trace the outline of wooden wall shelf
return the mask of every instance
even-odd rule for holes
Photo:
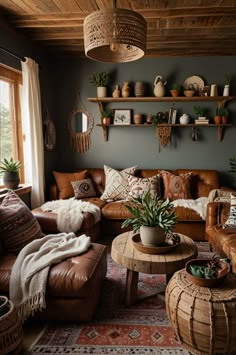
[[[226,102],[231,100],[235,100],[236,96],[213,96],[215,97],[207,96],[199,96],[187,97],[183,96],[175,97],[166,96],[164,97],[123,97],[115,98],[111,97],[97,98],[88,98],[88,101],[96,103],[99,105],[100,112],[104,111],[104,105],[107,103],[117,103],[128,102],[132,103],[151,102],[153,103],[158,102],[180,102],[184,103],[189,102],[217,102],[218,107],[224,107]],[[232,124],[222,124],[218,125],[214,124],[164,124],[159,126],[178,127],[192,127],[193,132],[196,132],[197,127],[218,127],[218,142],[222,141],[223,138],[224,128],[232,126]],[[102,127],[104,136],[104,141],[108,141],[108,129],[111,127],[147,127],[152,127],[152,124],[143,124],[135,125],[137,124],[121,125],[116,125],[112,124],[108,125],[101,124],[96,125]]]
[[[223,139],[224,128],[233,126],[231,125],[233,124],[219,124],[221,125],[213,124],[193,124],[189,123],[191,124],[159,124],[158,126],[162,127],[166,126],[171,127],[180,127],[184,128],[189,127],[193,127],[191,128],[196,131],[197,127],[213,127],[217,127],[218,133],[218,140],[220,143]],[[141,128],[139,127],[146,128],[153,127],[152,124],[138,124],[120,125],[116,125],[112,124],[108,125],[101,124],[97,124],[97,126],[99,126],[103,128],[104,140],[105,142],[108,141],[108,129],[112,127],[113,128],[118,128],[116,127],[122,128],[126,128],[130,127],[135,128]]]

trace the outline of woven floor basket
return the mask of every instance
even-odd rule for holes
[[[8,308],[6,313],[0,316],[0,354],[6,354],[17,349],[21,345],[23,338],[23,334],[22,325],[15,308],[13,303],[9,300],[8,301]]]
[[[223,284],[218,288],[211,288],[197,286],[188,280],[184,269],[175,273],[167,285],[165,297],[167,313],[169,319],[182,346],[193,354],[201,355],[222,354],[236,354],[236,276],[229,274]]]

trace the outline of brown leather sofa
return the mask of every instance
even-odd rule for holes
[[[37,312],[36,317],[41,319],[50,320],[62,320],[89,321],[92,317],[100,297],[102,284],[106,276],[107,266],[107,254],[105,246],[96,243],[92,243],[88,251],[76,257],[69,258],[51,267],[49,273],[47,284],[46,297],[46,308],[41,312]],[[9,296],[9,284],[12,267],[17,257],[12,254],[7,254],[2,250],[0,258],[0,294]]]
[[[110,235],[118,235],[126,230],[121,229],[121,225],[124,220],[130,216],[128,211],[125,206],[126,202],[122,201],[108,202],[101,200],[100,197],[104,191],[105,187],[105,176],[104,169],[98,168],[89,168],[87,169],[88,178],[92,179],[96,192],[96,197],[85,199],[95,204],[101,208],[101,232],[103,236]],[[195,199],[201,197],[207,197],[212,189],[216,189],[220,188],[219,177],[217,171],[213,170],[187,169],[178,169],[174,170],[168,170],[177,175],[181,174],[192,173],[191,195]],[[205,221],[202,220],[198,213],[193,210],[179,206],[175,208],[178,216],[178,222],[176,226],[176,232],[185,234],[195,240],[205,240]],[[37,218],[44,232],[45,231],[57,232],[55,217],[51,212],[44,212],[39,208],[32,211]],[[143,178],[153,176],[160,173],[161,169],[140,169],[136,171],[135,175]],[[59,193],[56,185],[51,186],[51,200],[55,200],[58,199]],[[78,173],[79,172],[85,169],[77,169]]]
[[[207,207],[206,230],[206,237],[210,244],[213,248],[220,256],[224,257],[228,257],[231,261],[232,271],[236,273],[236,228],[222,228],[228,218],[230,211],[230,202],[210,202]]]

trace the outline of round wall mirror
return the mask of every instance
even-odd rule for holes
[[[70,142],[71,146],[74,151],[82,153],[87,151],[90,147],[91,143],[90,136],[93,126],[94,122],[93,118],[88,112],[84,111],[77,109],[79,110],[74,110],[70,115],[68,119],[68,127],[70,134]]]

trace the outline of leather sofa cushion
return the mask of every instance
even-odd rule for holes
[[[74,196],[74,191],[71,183],[72,181],[76,181],[84,179],[87,177],[87,170],[84,170],[84,171],[72,173],[62,173],[54,171],[53,172],[57,187],[59,191],[59,199],[64,199],[69,198]]]
[[[82,298],[88,296],[89,292],[93,291],[90,287],[91,282],[94,282],[94,277],[100,279],[107,267],[106,246],[96,243],[92,243],[88,251],[80,255],[66,259],[51,267],[48,279],[46,295],[54,297],[75,298]],[[17,257],[13,255],[6,255],[1,257],[0,262],[0,293],[4,294],[8,294],[9,290],[10,275],[11,273],[12,267]]]
[[[103,207],[101,212],[102,214],[102,219],[117,219],[122,220],[128,218],[132,216],[131,214],[125,206],[129,202],[121,201],[113,201],[115,202],[110,202]]]

